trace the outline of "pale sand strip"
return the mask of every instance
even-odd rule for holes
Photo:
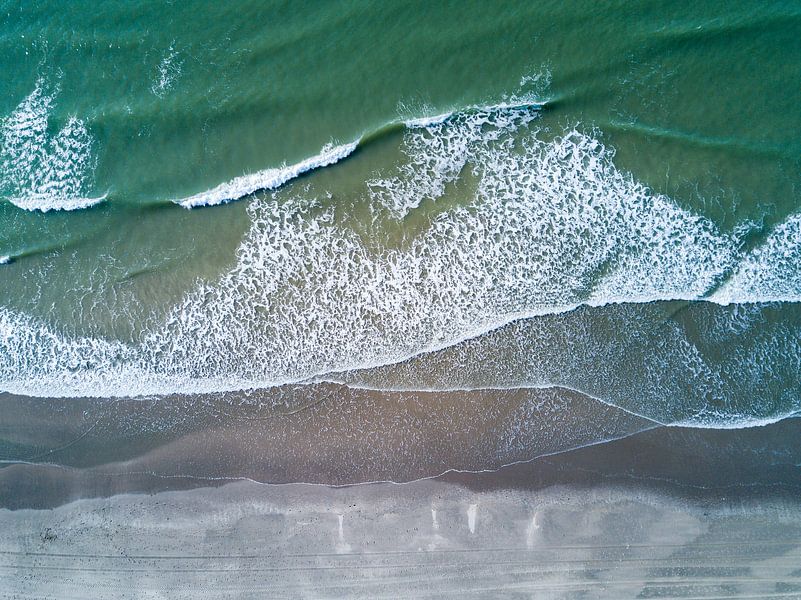
[[[801,504],[788,500],[688,502],[656,493],[609,487],[586,490],[562,486],[536,491],[473,491],[447,482],[427,480],[404,485],[376,484],[337,489],[303,484],[268,486],[240,481],[217,488],[78,501],[50,510],[0,510],[0,593],[1,598],[379,598],[424,597],[626,598],[658,596],[662,598],[801,597]]]

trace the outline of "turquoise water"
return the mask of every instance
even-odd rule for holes
[[[799,411],[798,366],[801,355],[801,217],[798,212],[801,186],[801,10],[797,3],[555,2],[349,2],[327,3],[3,3],[0,30],[0,129],[0,391],[29,395],[112,397],[235,391],[317,379],[413,389],[564,386],[661,422],[729,428],[780,419]]]

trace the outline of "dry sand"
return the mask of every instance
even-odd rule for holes
[[[337,488],[302,484],[272,485],[238,482],[215,488],[77,501],[49,510],[0,510],[0,598],[17,598],[363,598],[648,598],[782,598],[801,597],[801,506],[793,499],[688,501],[658,493],[617,486],[576,487],[558,486],[536,491],[499,489],[479,492],[449,482],[426,480],[408,484],[376,484]]]

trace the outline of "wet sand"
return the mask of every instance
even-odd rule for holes
[[[176,397],[141,400],[39,399],[1,396],[3,414],[0,480],[0,508],[48,508],[79,499],[127,493],[188,489],[247,479],[263,483],[311,483],[343,485],[375,481],[405,482],[441,475],[461,483],[459,472],[491,471],[520,462],[492,479],[512,488],[539,489],[558,484],[596,485],[611,481],[679,485],[689,492],[698,489],[801,487],[801,419],[787,419],[769,426],[730,430],[664,427],[567,390],[490,390],[470,392],[380,392],[330,385],[280,388],[238,397]]]
[[[63,501],[94,494],[92,481],[116,480],[106,488],[116,492],[143,491],[136,480],[144,477],[209,481],[243,478],[272,483],[303,482],[339,485],[384,480],[400,482],[438,475],[448,470],[483,470],[625,436],[653,427],[653,423],[568,390],[483,390],[467,392],[382,392],[323,384],[272,389],[244,396],[176,397],[143,400],[39,399],[5,396],[2,400],[4,416],[2,457],[8,466],[0,471],[1,489],[14,491],[17,506],[22,492],[41,472],[65,483]],[[0,494],[0,503],[15,503],[15,498]],[[53,495],[31,493],[41,499]]]
[[[737,430],[664,427],[567,390],[490,390],[471,392],[378,392],[328,384],[285,388],[237,396],[151,398],[147,400],[35,399],[2,395],[2,463],[0,477],[0,598],[391,598],[404,597],[665,598],[801,598],[801,419],[788,419],[768,426]],[[380,479],[409,482],[347,485]]]

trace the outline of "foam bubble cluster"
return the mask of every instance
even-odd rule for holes
[[[181,73],[182,62],[178,58],[178,53],[174,48],[174,44],[171,44],[166,53],[158,65],[156,78],[151,87],[151,92],[157,97],[162,98],[173,87],[175,82]]]
[[[798,300],[801,286],[801,215],[796,214],[791,216],[773,230],[762,244],[744,256],[725,283],[714,293],[713,300],[722,303]]]
[[[30,394],[107,396],[236,390],[298,381],[328,373],[394,363],[474,337],[521,317],[559,313],[583,305],[704,298],[733,273],[739,289],[750,289],[745,299],[799,299],[801,284],[788,267],[799,247],[798,239],[780,229],[761,248],[743,257],[737,235],[722,233],[709,219],[680,208],[666,196],[654,193],[614,167],[613,152],[592,136],[575,130],[548,140],[531,128],[536,112],[519,106],[467,111],[442,120],[416,124],[405,132],[402,148],[409,160],[368,182],[364,200],[398,217],[443,194],[448,183],[466,174],[471,178],[470,196],[431,212],[422,229],[397,245],[383,244],[380,218],[370,240],[364,240],[363,225],[324,194],[316,199],[297,187],[255,199],[247,206],[252,223],[237,252],[236,267],[216,281],[201,284],[174,307],[165,321],[144,331],[135,346],[108,342],[109,361],[89,360],[91,341],[60,338],[58,349],[40,358],[0,358],[0,387]],[[38,326],[6,313],[10,352]],[[87,357],[80,376],[73,377],[64,356]],[[772,256],[787,256],[787,272],[774,270]]]
[[[468,113],[447,114],[421,119],[409,120],[405,122],[408,131],[404,137],[402,149],[408,160],[399,168],[399,172],[389,177],[379,177],[367,181],[372,201],[384,206],[397,218],[401,218],[425,200],[434,200],[444,193],[446,185],[455,181],[468,163],[480,149],[506,135],[511,131],[528,124],[536,118],[538,105],[516,106],[505,107],[497,106],[474,109]]]
[[[86,191],[94,172],[96,161],[92,152],[93,140],[82,120],[72,115],[60,130],[52,133],[48,127],[48,121],[55,102],[55,92],[49,92],[41,79],[32,93],[23,100],[10,115],[0,122],[0,136],[2,147],[0,151],[0,188],[7,199],[18,207],[28,210],[74,210],[88,207],[102,201],[104,197],[92,198],[86,197]]]

